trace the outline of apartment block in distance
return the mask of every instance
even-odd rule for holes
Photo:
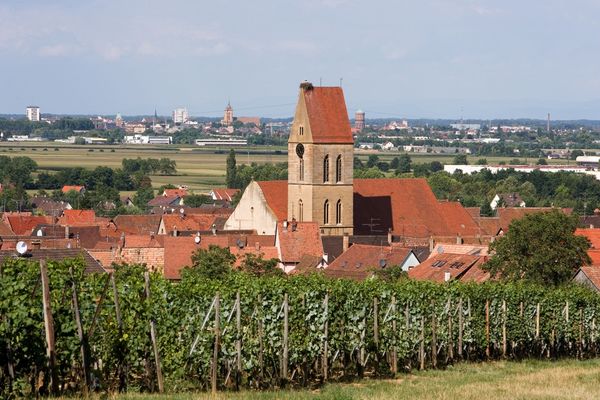
[[[26,109],[26,116],[29,121],[39,122],[40,120],[40,108],[37,106],[28,106]]]

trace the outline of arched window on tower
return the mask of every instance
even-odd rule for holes
[[[337,201],[336,206],[336,224],[338,224],[338,225],[342,223],[342,204],[341,199]]]
[[[324,183],[329,182],[329,155],[326,155],[323,162],[323,181]]]
[[[324,203],[323,220],[323,224],[325,225],[329,224],[329,201],[327,200],[326,199]]]
[[[300,181],[304,181],[304,159],[302,158],[300,158],[299,163],[299,179]]]
[[[336,183],[341,182],[342,180],[342,156],[340,155],[339,154],[336,160],[336,180],[335,178]]]
[[[298,203],[298,218],[299,222],[302,222],[303,220],[303,201],[300,199]]]

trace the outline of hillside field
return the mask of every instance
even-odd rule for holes
[[[0,147],[0,155],[15,156],[19,155],[31,157],[39,164],[39,171],[57,171],[63,168],[77,166],[92,169],[98,166],[120,167],[123,158],[158,158],[167,157],[177,162],[178,176],[151,176],[154,186],[158,187],[164,184],[186,185],[198,192],[204,192],[213,187],[223,186],[225,181],[225,161],[230,148],[217,148],[177,145],[72,145],[60,143],[46,142],[35,143],[31,142],[18,143],[14,142],[1,142]],[[259,164],[283,162],[287,161],[287,149],[283,147],[265,146],[236,147],[238,165],[254,162]],[[444,164],[452,163],[454,155],[420,154],[409,153],[415,164],[439,161]],[[382,161],[388,161],[402,153],[395,151],[385,152],[356,150],[355,154],[365,163],[370,154],[377,154]],[[510,157],[486,157],[489,163],[509,162]],[[481,157],[469,156],[469,162],[474,163]],[[529,164],[537,160],[528,159]],[[554,163],[558,160],[550,160]]]

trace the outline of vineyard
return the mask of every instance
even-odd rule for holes
[[[1,397],[56,394],[69,395],[98,391],[179,392],[202,390],[270,389],[284,386],[313,387],[327,381],[342,381],[364,376],[386,377],[416,369],[439,368],[463,360],[472,360],[575,357],[582,358],[596,357],[600,349],[600,330],[596,321],[600,311],[600,296],[582,287],[551,289],[528,285],[490,283],[482,284],[437,284],[404,280],[398,282],[330,280],[319,276],[258,278],[236,272],[220,281],[207,280],[192,270],[185,270],[181,281],[175,285],[156,274],[148,274],[142,266],[117,266],[113,274],[83,275],[83,262],[76,260],[40,264],[17,258],[2,265],[0,276],[0,387]]]

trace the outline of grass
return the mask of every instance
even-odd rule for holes
[[[157,399],[252,399],[256,400],[291,399],[372,399],[376,400],[393,399],[406,399],[417,400],[421,399],[442,400],[458,399],[462,400],[479,399],[492,400],[517,399],[589,399],[600,398],[600,360],[579,361],[575,360],[565,360],[556,362],[531,360],[522,362],[464,363],[442,370],[419,372],[409,375],[403,375],[393,380],[363,380],[352,383],[336,384],[329,384],[318,390],[287,390],[267,392],[246,391],[238,393],[219,393],[216,397],[206,393],[167,395],[138,395],[134,394],[115,396],[119,400]]]
[[[113,168],[119,168],[123,158],[158,158],[167,157],[176,161],[178,173],[176,176],[151,176],[153,186],[157,187],[169,183],[177,185],[187,185],[193,190],[202,192],[216,186],[223,186],[225,181],[226,158],[230,149],[202,148],[179,145],[158,146],[146,145],[131,146],[123,145],[82,146],[50,143],[46,142],[40,144],[0,143],[0,154],[11,156],[28,156],[35,160],[38,164],[40,172],[47,171],[56,171],[66,167],[73,167],[77,166],[90,169],[100,166],[107,166]],[[264,147],[244,147],[236,150],[238,164],[254,162],[259,164],[283,162],[287,160],[287,154],[281,154],[282,148],[262,146]],[[48,151],[42,150],[48,147]],[[55,152],[54,148],[60,149]]]
[[[229,148],[201,148],[197,146],[181,145],[72,145],[47,142],[35,143],[19,143],[1,142],[0,147],[0,154],[11,156],[29,156],[38,163],[40,173],[46,171],[53,172],[64,168],[77,166],[92,169],[98,166],[120,167],[123,158],[156,158],[167,157],[177,162],[178,176],[151,176],[154,186],[157,187],[169,183],[177,185],[188,185],[193,191],[204,192],[213,187],[225,185],[225,177],[226,159]],[[288,161],[285,147],[261,146],[251,146],[236,149],[238,165],[254,162],[259,164],[283,162]],[[452,163],[454,155],[408,153],[415,164],[438,161],[444,164]],[[402,153],[396,151],[386,152],[355,150],[355,155],[365,162],[370,154],[377,154],[382,161],[388,161]],[[515,157],[485,157],[469,156],[468,160],[472,165],[480,158],[486,158],[489,163],[496,164],[502,161],[508,162]],[[547,160],[551,163],[564,163],[564,160]],[[538,160],[528,159],[528,163],[534,163]]]

